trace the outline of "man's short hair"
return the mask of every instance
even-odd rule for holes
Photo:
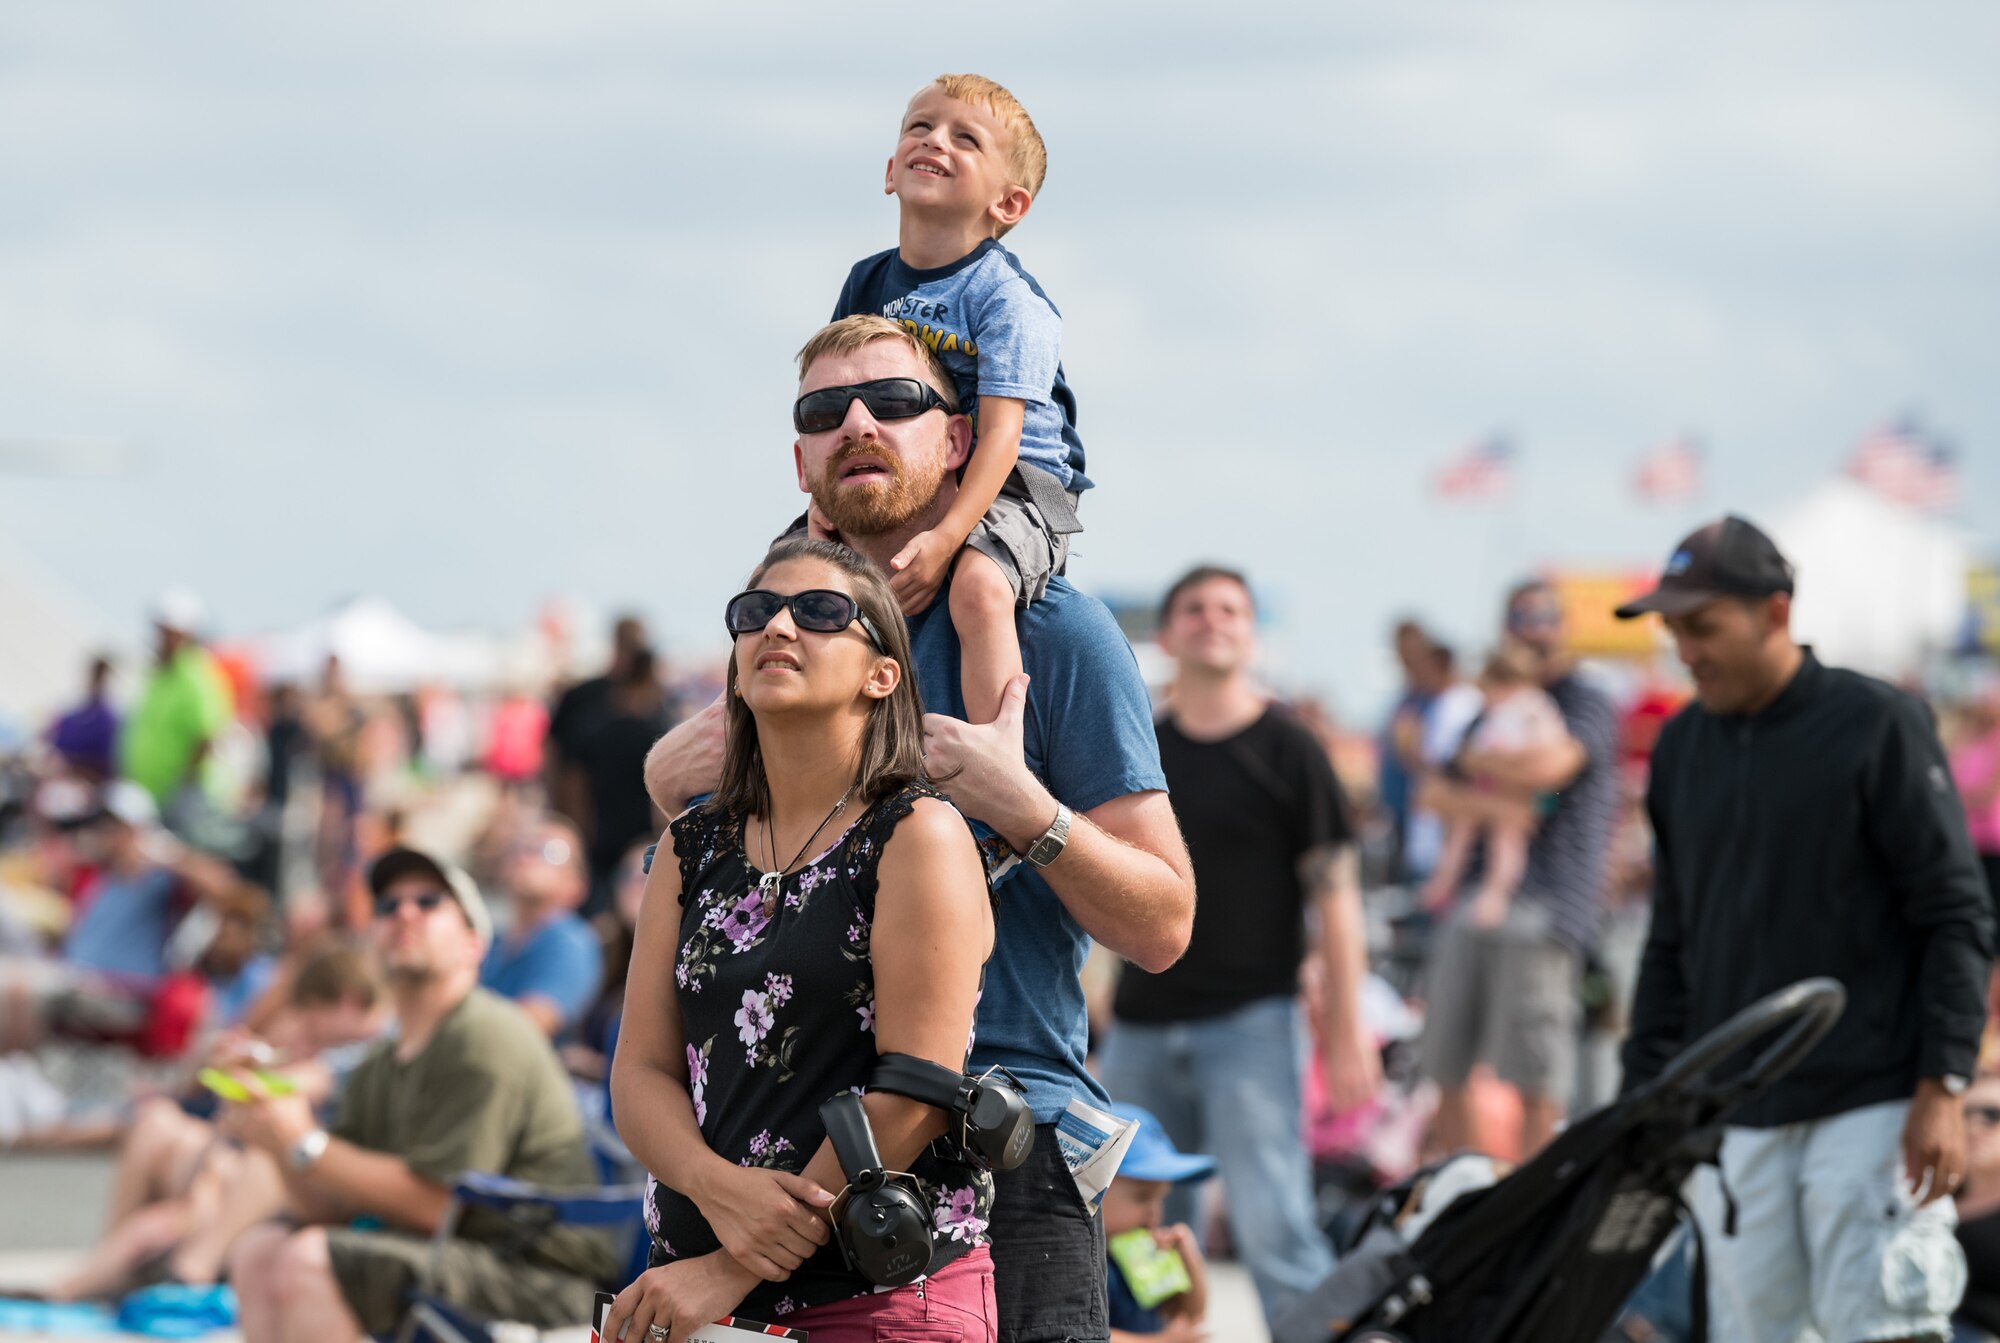
[[[801,384],[813,363],[826,355],[852,355],[878,340],[897,339],[916,354],[929,373],[928,381],[946,402],[951,413],[959,413],[955,384],[936,352],[916,332],[914,322],[909,327],[877,314],[855,314],[829,323],[814,334],[797,353],[797,364]]]
[[[1536,576],[1519,581],[1510,588],[1506,596],[1503,609],[1510,610],[1524,598],[1544,593],[1559,597],[1557,586],[1547,578]]]
[[[288,998],[293,1007],[337,1006],[351,1001],[366,1010],[375,1007],[383,990],[374,963],[367,954],[354,947],[336,946],[310,956],[300,967],[291,983]]]
[[[932,85],[948,97],[984,109],[998,121],[1007,132],[1005,155],[1010,184],[1025,188],[1032,197],[1039,197],[1046,175],[1047,158],[1045,144],[1025,108],[1009,90],[995,81],[977,74],[943,74],[932,81]],[[995,237],[1004,235],[1013,226],[1002,226],[996,232]]]
[[[1186,572],[1169,587],[1162,601],[1159,612],[1159,623],[1163,626],[1168,622],[1176,602],[1183,593],[1206,582],[1219,579],[1231,581],[1241,587],[1249,598],[1252,611],[1256,609],[1255,597],[1244,574],[1237,570],[1216,564],[1202,564]]]

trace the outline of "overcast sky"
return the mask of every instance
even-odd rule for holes
[[[0,44],[0,438],[78,436],[139,444],[146,468],[123,480],[0,476],[0,538],[77,596],[109,632],[134,628],[146,595],[168,581],[194,585],[229,631],[301,622],[343,596],[377,591],[429,624],[515,626],[550,594],[653,612],[675,649],[718,648],[720,604],[796,504],[789,458],[790,354],[826,315],[849,264],[895,241],[894,205],[878,189],[903,100],[935,72],[975,68],[1012,86],[1044,131],[1051,171],[1030,219],[1008,240],[1065,313],[1064,350],[1094,480],[1070,572],[1087,590],[1146,595],[1197,558],[1244,564],[1271,599],[1283,678],[1371,708],[1385,688],[1384,624],[1407,608],[1482,640],[1499,585],[1534,561],[1648,565],[1705,512],[1771,509],[1838,466],[1856,436],[1888,413],[1919,409],[1966,452],[1965,519],[1982,528],[2000,494],[2000,9],[1988,3],[1575,3],[885,7],[596,3],[62,4],[8,6]],[[1502,511],[1437,505],[1426,481],[1466,441],[1498,429],[1522,449],[1518,499]],[[1682,430],[1710,445],[1711,490],[1697,508],[1645,509],[1627,487],[1634,458]]]

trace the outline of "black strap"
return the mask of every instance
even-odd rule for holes
[[[819,1113],[845,1178],[851,1185],[860,1186],[881,1183],[883,1165],[861,1098],[850,1092],[841,1092],[822,1104]]]
[[[1705,1238],[1699,1220],[1682,1195],[1677,1195],[1676,1200],[1683,1213],[1693,1241],[1693,1255],[1690,1273],[1690,1329],[1688,1343],[1707,1343],[1709,1323],[1709,1305]],[[1731,1216],[1732,1222],[1734,1216],[1732,1200]]]
[[[901,1053],[887,1053],[879,1056],[877,1064],[868,1084],[868,1089],[903,1096],[951,1113],[962,1109],[961,1099],[965,1084],[964,1075],[936,1062]]]

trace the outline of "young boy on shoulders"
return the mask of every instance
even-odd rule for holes
[[[952,509],[938,526],[918,536],[892,560],[892,587],[908,615],[926,609],[941,586],[949,584],[948,610],[961,647],[963,688],[968,721],[984,723],[997,717],[1002,689],[1023,667],[1013,614],[1042,595],[1050,577],[1065,569],[1069,536],[1079,530],[1075,499],[1090,485],[1075,424],[1075,404],[1060,367],[1061,314],[1000,238],[1025,218],[1045,178],[1046,149],[1025,109],[1005,87],[978,75],[943,75],[918,92],[908,105],[884,186],[899,202],[899,245],[855,264],[841,292],[833,318],[876,313],[902,323],[937,352],[954,380],[960,406],[974,414],[975,444]]]

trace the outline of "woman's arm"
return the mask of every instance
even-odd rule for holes
[[[699,1129],[690,1092],[684,1035],[674,979],[680,912],[681,883],[669,836],[664,837],[647,885],[635,936],[620,1037],[610,1076],[615,1124],[632,1154],[663,1184],[693,1200],[726,1250],[747,1269],[768,1280],[780,1282],[827,1240],[828,1228],[815,1208],[831,1202],[831,1195],[786,1172],[739,1168],[711,1151]]]
[[[875,1032],[878,1052],[911,1054],[959,1072],[964,1066],[983,966],[993,946],[993,918],[978,850],[963,818],[947,803],[925,797],[895,830],[883,850],[870,943],[875,985]],[[903,1171],[945,1129],[944,1112],[901,1096],[872,1092],[863,1101],[885,1167]],[[815,1154],[803,1174],[826,1188],[841,1189],[846,1182],[829,1140]]]

